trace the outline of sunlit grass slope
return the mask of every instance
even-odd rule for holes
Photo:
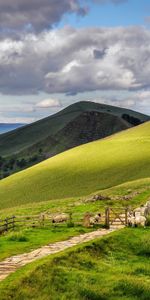
[[[93,142],[82,146],[80,146],[49,159],[33,167],[5,179],[0,182],[0,208],[14,206],[31,202],[45,201],[46,200],[64,198],[66,197],[87,195],[97,190],[105,189],[127,181],[143,178],[150,177],[150,121],[137,127],[125,131],[100,141]]]

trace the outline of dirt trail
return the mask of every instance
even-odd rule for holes
[[[37,249],[31,252],[18,255],[10,257],[1,262],[0,263],[0,281],[4,280],[7,276],[14,272],[21,267],[36,260],[40,259],[51,254],[58,253],[64,250],[83,243],[90,241],[108,234],[120,228],[115,228],[107,229],[102,229],[88,233],[73,237],[67,240],[47,245]]]

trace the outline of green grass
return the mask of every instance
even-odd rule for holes
[[[88,229],[81,226],[69,227],[65,224],[61,225],[55,226],[50,225],[43,228],[29,228],[18,231],[11,232],[5,235],[0,237],[0,261],[1,261],[11,256],[27,252],[29,252],[42,246],[47,244],[69,239],[70,237],[80,235],[80,234],[92,231],[94,229],[90,228]]]
[[[83,198],[72,198],[48,201],[39,203],[35,203],[2,210],[0,216],[2,218],[10,217],[11,215],[22,216],[31,215],[36,215],[45,212],[49,213],[72,212],[74,221],[81,220],[83,216],[87,211],[95,213],[99,212],[104,212],[105,206],[117,207],[121,207],[129,205],[132,205],[132,207],[137,207],[142,204],[145,204],[150,197],[150,179],[145,179],[127,183],[102,191],[97,192],[110,197],[122,196],[122,197],[134,191],[139,193],[129,200],[107,200],[85,203],[86,198],[90,198],[90,196]],[[41,246],[50,243],[66,239],[73,235],[77,235],[83,232],[86,232],[87,230],[81,226],[76,226],[72,228],[67,228],[67,224],[65,224],[55,228],[51,225],[47,226],[43,228],[31,228],[26,229],[18,228],[17,231],[5,235],[0,237],[0,261],[7,257],[25,252],[28,252]]]
[[[150,299],[150,239],[149,240],[150,233],[149,229],[125,229],[98,240],[87,244],[83,246],[79,246],[58,255],[55,255],[29,265],[21,269],[0,284],[0,300],[6,300],[10,299],[19,300],[35,300],[65,300],[69,299],[76,300],[126,300],[146,300]]]
[[[97,190],[105,189],[129,181],[150,177],[150,121],[144,124],[135,128],[130,129],[100,141],[93,142],[82,146],[80,146],[49,159],[33,167],[0,181],[0,209],[6,208],[29,203],[37,202],[54,199],[60,199],[72,197],[80,197],[91,193]]]
[[[26,215],[36,215],[44,212],[47,213],[58,213],[62,212],[83,213],[89,211],[93,212],[97,212],[102,209],[104,210],[105,206],[121,207],[125,207],[130,205],[134,208],[146,203],[150,197],[150,178],[145,178],[147,179],[142,179],[125,183],[111,188],[100,191],[96,191],[95,193],[88,195],[84,197],[79,197],[59,199],[52,200],[27,204],[9,208],[2,209],[0,212],[0,218],[3,219],[7,217],[11,217],[13,215],[17,215],[21,216]],[[86,203],[85,201],[93,196],[95,194],[101,194],[105,196],[109,196],[112,200],[101,200],[96,202],[92,202]],[[133,192],[137,192],[137,195],[135,194],[132,199],[124,200],[123,197],[132,193]],[[117,200],[117,196],[119,199]]]
[[[134,208],[146,203],[150,197],[150,179],[143,179],[131,182],[130,182],[102,191],[97,192],[103,195],[107,195],[113,199],[114,196],[114,200],[103,200],[95,202],[89,202],[87,203],[84,201],[92,196],[90,195],[84,198],[73,198],[53,200],[39,203],[35,203],[2,210],[0,216],[0,218],[4,218],[9,217],[13,215],[19,216],[36,215],[44,212],[49,213],[72,212],[73,222],[82,221],[83,216],[86,212],[90,212],[95,213],[99,212],[103,213],[106,206],[117,207],[125,207],[130,204]],[[80,226],[76,225],[72,228],[68,228],[66,224],[55,227],[50,224],[48,226],[40,228],[31,228],[26,229],[18,228],[17,231],[5,235],[0,237],[0,261],[7,257],[21,253],[28,252],[41,246],[50,243],[62,240],[67,239],[71,236],[86,232],[88,230]],[[137,192],[137,195],[135,194],[132,199],[126,200],[115,200],[118,196],[123,198],[125,195],[129,195],[133,192]],[[93,230],[92,228],[89,230]]]

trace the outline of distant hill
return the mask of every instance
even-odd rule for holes
[[[2,134],[16,129],[25,125],[26,124],[18,123],[0,123],[0,134]]]
[[[70,148],[106,137],[115,133],[140,124],[146,121],[150,120],[150,117],[143,114],[126,109],[107,105],[90,102],[83,102],[85,101],[73,104],[54,115],[41,120],[10,132],[2,135],[0,135],[0,156],[5,157],[6,161],[2,164],[5,171],[4,177],[11,173],[30,166],[49,157],[51,157]],[[6,162],[9,159],[11,163]]]
[[[129,181],[150,177],[150,122],[146,122],[146,123],[114,135],[105,139],[96,141],[77,147],[55,156],[26,170],[20,172],[0,181],[0,208],[11,207],[28,203],[44,201],[52,199],[60,199],[78,196],[79,197],[104,189]]]

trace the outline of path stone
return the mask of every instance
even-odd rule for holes
[[[113,227],[115,228],[97,230],[92,232],[73,237],[68,240],[54,243],[55,244],[50,244],[46,246],[44,246],[31,252],[18,255],[10,257],[1,262],[0,263],[0,281],[4,280],[7,276],[14,272],[21,267],[38,259],[40,259],[49,255],[52,254],[58,253],[64,250],[72,247],[89,241],[103,236],[108,234],[119,229],[120,228]]]

